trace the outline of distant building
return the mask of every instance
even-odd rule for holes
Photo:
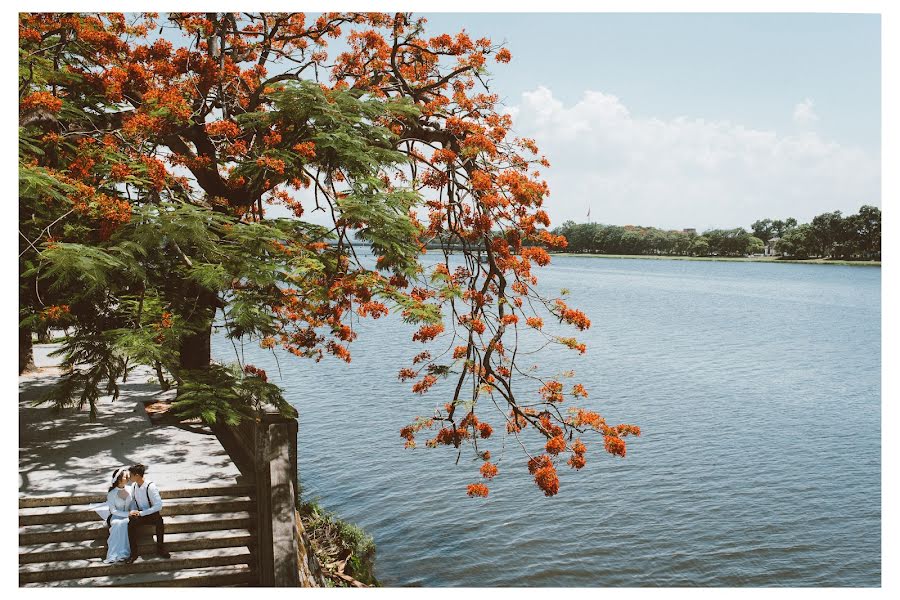
[[[682,230],[682,233],[689,235],[697,235],[697,230],[694,228],[686,228]]]
[[[782,238],[777,237],[773,237],[766,242],[764,251],[764,255],[769,256],[774,256],[777,254],[776,249],[776,244]]]

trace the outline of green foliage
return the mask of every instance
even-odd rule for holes
[[[690,248],[689,255],[694,256],[708,256],[710,251],[709,239],[705,236],[696,236],[691,242],[689,248]]]
[[[373,537],[360,527],[342,520],[333,513],[322,508],[317,500],[301,501],[298,493],[298,510],[305,529],[311,540],[319,562],[324,565],[335,561],[347,559],[346,573],[358,580],[369,585],[377,585],[378,583],[374,576],[375,543]]]
[[[765,244],[763,240],[755,236],[751,236],[747,248],[747,252],[750,254],[759,254],[763,253],[765,248]]]
[[[816,255],[816,244],[812,227],[808,224],[803,224],[787,232],[776,244],[776,251],[786,256],[797,258],[805,258]]]
[[[283,398],[280,388],[257,375],[243,373],[235,366],[212,365],[209,369],[183,373],[184,381],[180,386],[178,396],[173,406],[176,416],[182,419],[199,418],[210,424],[237,425],[243,418],[254,418],[259,412],[268,407],[276,408],[285,417],[297,417],[296,410]]]
[[[751,224],[752,235],[759,239],[764,243],[774,236],[773,220],[769,219],[761,219],[763,220],[758,220]]]
[[[61,292],[68,288],[77,288],[81,290],[81,296],[89,296],[104,292],[110,288],[114,280],[127,270],[126,265],[121,259],[100,247],[82,244],[66,243],[57,243],[44,249],[41,253],[43,267],[40,272],[40,277],[48,281],[50,291]],[[26,272],[25,276],[37,274],[37,270]]]
[[[51,403],[58,408],[76,408],[81,410],[87,403],[91,420],[96,418],[98,401],[102,394],[111,394],[114,401],[119,395],[117,380],[124,370],[125,362],[122,356],[113,349],[109,334],[103,332],[89,331],[66,337],[61,348],[53,353],[54,356],[63,356],[62,368],[71,371],[44,396],[34,404]]]
[[[876,207],[863,205],[858,214],[844,217],[837,211],[816,216],[809,225],[799,225],[795,218],[780,220],[764,219],[755,221],[751,226],[752,234],[742,228],[708,230],[698,237],[692,230],[680,231],[667,231],[650,227],[618,226],[568,221],[554,230],[555,234],[564,235],[569,242],[566,252],[616,254],[694,256],[739,256],[762,253],[768,241],[778,238],[775,251],[795,258],[822,257],[880,260],[881,246],[881,211]]]
[[[293,81],[285,83],[279,90],[267,94],[273,105],[270,111],[247,113],[236,117],[242,127],[255,129],[262,134],[277,124],[281,137],[281,142],[258,155],[250,157],[238,166],[235,173],[248,179],[251,187],[258,186],[261,181],[275,176],[256,160],[262,156],[284,161],[286,170],[278,176],[285,180],[303,175],[306,164],[313,162],[327,171],[339,169],[350,175],[374,175],[384,166],[406,162],[405,155],[393,149],[394,136],[388,129],[374,124],[379,119],[390,115],[415,114],[415,108],[409,102],[385,101],[364,97],[359,90],[331,90],[326,93],[318,84],[308,81]],[[315,161],[293,149],[297,143],[313,142],[315,146]]]
[[[351,193],[339,199],[337,205],[342,218],[351,224],[359,224],[356,234],[357,239],[371,244],[373,252],[381,258],[379,262],[380,266],[408,274],[412,274],[416,266],[420,248],[417,239],[418,230],[408,216],[410,210],[419,200],[418,194],[408,190],[382,191],[384,184],[377,178],[368,178],[353,184]]]

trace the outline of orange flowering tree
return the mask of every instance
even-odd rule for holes
[[[550,233],[540,169],[549,166],[532,140],[510,136],[511,121],[487,83],[488,69],[512,59],[508,49],[465,33],[428,35],[424,20],[407,14],[327,13],[312,19],[300,13],[206,13],[198,14],[20,14],[20,262],[23,330],[56,325],[68,328],[63,354],[73,370],[50,399],[59,405],[94,404],[101,392],[117,393],[116,381],[132,364],[151,364],[164,384],[177,384],[179,414],[233,423],[266,404],[292,410],[265,372],[247,363],[228,368],[210,363],[210,339],[215,326],[229,337],[319,360],[326,352],[349,362],[354,319],[396,313],[417,326],[411,341],[427,345],[397,374],[419,395],[447,377],[454,391],[432,414],[416,419],[399,433],[409,448],[424,434],[427,446],[450,446],[480,458],[479,481],[469,486],[469,495],[487,496],[486,483],[501,471],[489,448],[495,427],[520,442],[536,484],[548,495],[557,494],[559,462],[581,470],[587,459],[586,435],[598,432],[608,453],[624,457],[626,436],[640,434],[634,425],[608,425],[598,413],[564,403],[588,397],[585,387],[518,367],[516,356],[519,333],[585,353],[584,343],[552,332],[554,321],[583,331],[591,325],[584,313],[538,291],[534,270],[551,262],[547,249],[565,247],[565,239]],[[376,257],[374,266],[358,258],[352,242],[367,244]],[[429,268],[418,259],[428,246],[439,251],[442,259]],[[274,205],[284,207],[292,217],[271,217]],[[307,218],[316,212],[328,225],[314,225]],[[332,40],[344,42],[338,54],[328,52]]]

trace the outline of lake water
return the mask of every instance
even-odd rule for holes
[[[613,457],[590,445],[587,467],[577,473],[562,465],[560,494],[546,499],[531,481],[521,451],[495,434],[491,453],[502,459],[488,499],[466,498],[466,484],[478,481],[477,465],[464,455],[457,466],[451,448],[404,450],[398,429],[449,397],[446,385],[418,398],[395,375],[421,347],[410,342],[411,328],[396,319],[360,322],[351,365],[327,357],[320,364],[282,354],[280,381],[272,354],[247,346],[247,361],[264,368],[300,410],[299,467],[304,494],[372,533],[377,545],[376,577],[386,586],[880,586],[881,578],[880,268],[821,265],[634,260],[560,256],[538,272],[544,291],[571,290],[571,304],[588,312],[594,326],[579,338],[589,344],[587,355],[551,350],[540,364],[575,371],[592,396],[585,402],[612,422],[640,424],[644,435],[629,442],[627,458]],[[220,338],[214,342],[217,358],[234,360],[232,345]]]

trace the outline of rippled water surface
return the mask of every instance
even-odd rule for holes
[[[562,468],[560,495],[546,499],[529,478],[521,451],[497,438],[491,448],[501,470],[486,500],[466,498],[465,484],[477,481],[477,464],[445,448],[404,450],[398,429],[449,396],[446,384],[420,399],[395,374],[420,348],[410,342],[411,329],[394,318],[360,322],[351,365],[329,358],[317,363],[281,355],[281,381],[272,354],[246,347],[247,361],[265,368],[300,410],[300,470],[304,493],[373,534],[377,545],[376,575],[384,585],[481,586],[880,586],[880,268],[814,265],[633,260],[559,257],[539,274],[543,290],[571,289],[571,303],[589,313],[594,326],[580,338],[590,346],[586,356],[552,350],[539,362],[551,370],[573,369],[591,393],[588,403],[611,421],[640,424],[644,435],[629,444],[627,458],[619,460],[591,446],[587,467],[578,473]],[[228,341],[216,339],[216,355],[225,361],[235,356]]]

